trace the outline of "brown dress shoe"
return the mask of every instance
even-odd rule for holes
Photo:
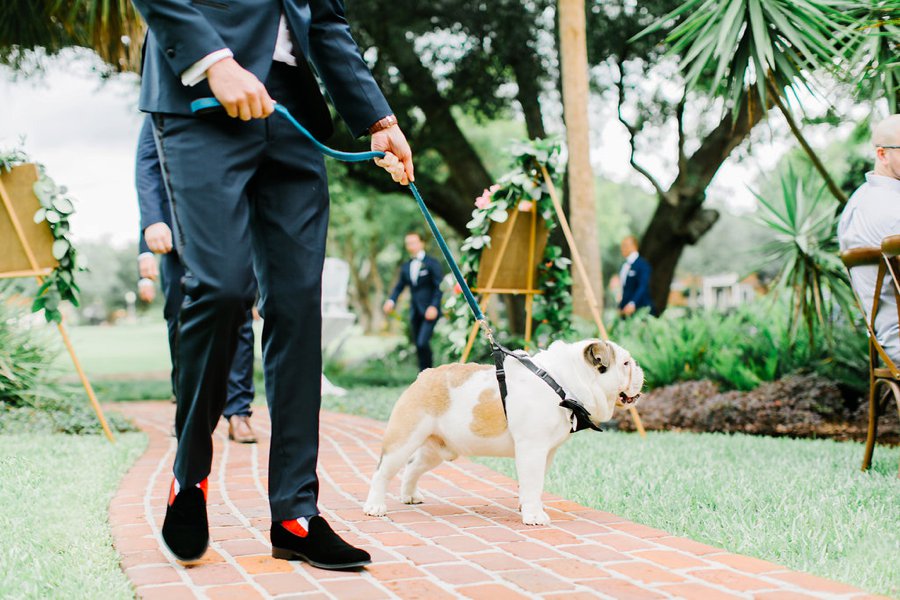
[[[257,439],[251,427],[249,417],[245,415],[233,415],[228,419],[229,427],[229,439],[238,443],[248,444],[257,443]]]

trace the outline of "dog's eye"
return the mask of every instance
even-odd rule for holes
[[[628,366],[630,363],[630,361],[625,361],[624,364],[626,366]]]
[[[603,374],[604,373],[607,371],[607,367],[605,366],[600,366],[598,369],[599,373]]]

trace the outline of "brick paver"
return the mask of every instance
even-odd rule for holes
[[[361,510],[378,457],[384,424],[360,417],[329,413],[322,414],[320,463],[320,507],[336,531],[373,553],[374,564],[362,572],[335,572],[316,569],[302,563],[275,560],[270,557],[268,505],[266,499],[269,420],[264,408],[257,409],[252,420],[261,443],[243,446],[227,442],[225,424],[216,431],[214,460],[209,489],[210,549],[202,561],[187,566],[176,561],[159,540],[176,441],[169,436],[174,410],[169,403],[123,404],[119,407],[149,435],[149,447],[123,480],[109,510],[112,533],[125,572],[141,598],[362,598],[485,598],[489,600],[512,598],[860,598],[867,594],[848,585],[788,570],[772,563],[735,554],[660,531],[547,494],[545,500],[554,523],[546,527],[525,527],[517,515],[516,481],[464,459],[443,465],[420,480],[427,503],[409,507],[396,500],[398,480],[392,482],[388,517],[367,517]]]

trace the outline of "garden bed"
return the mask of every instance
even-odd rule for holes
[[[739,433],[775,436],[806,437],[861,441],[866,439],[868,412],[866,403],[854,393],[825,378],[815,375],[791,375],[774,382],[764,383],[752,391],[721,391],[717,384],[709,380],[689,381],[661,387],[644,395],[637,406],[643,423],[648,430]],[[879,421],[878,443],[900,444],[900,419],[892,401]],[[615,424],[623,431],[633,431],[634,425],[630,419],[622,418]]]

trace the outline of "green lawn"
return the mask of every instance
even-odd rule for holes
[[[895,564],[900,549],[900,480],[896,479],[900,448],[877,447],[874,469],[865,475],[858,470],[862,444],[814,440],[775,439],[740,435],[651,433],[645,441],[633,434],[581,432],[560,449],[547,481],[547,491],[685,537],[859,586],[867,590],[900,597],[900,571]],[[110,375],[168,368],[164,327],[160,324],[108,328],[76,328],[73,333],[89,373]],[[116,451],[106,457],[111,465],[107,470],[97,467],[104,461],[81,459],[75,449],[84,444],[103,447],[100,438],[47,437],[63,451],[51,457],[45,449],[52,444],[29,441],[37,462],[21,463],[36,471],[70,473],[74,481],[62,482],[79,490],[86,471],[94,472],[112,488],[127,461]],[[353,387],[346,398],[325,398],[322,407],[386,420],[403,387]],[[22,468],[10,468],[7,461],[0,469],[0,513],[5,515],[0,524],[9,527],[11,498],[21,497],[7,486],[8,479],[22,476]],[[362,346],[369,352],[389,346],[390,339],[368,338],[358,345],[355,339],[343,347],[356,354]],[[509,459],[477,459],[496,470],[514,476],[514,466]],[[0,457],[18,449],[9,436],[0,436]],[[5,556],[0,549],[0,562],[33,560],[27,557]],[[12,528],[28,535],[26,518]],[[97,519],[104,519],[105,499],[98,503]],[[108,570],[116,571],[114,557],[105,558]],[[109,393],[128,396],[113,386]],[[76,473],[63,465],[80,465]],[[149,391],[137,381],[141,394]],[[28,502],[29,515],[37,503]],[[22,451],[23,461],[33,453]]]
[[[0,596],[7,598],[133,598],[133,592],[126,577],[119,567],[119,559],[113,548],[107,517],[108,504],[123,474],[145,447],[146,439],[142,433],[121,434],[114,446],[101,436],[74,436],[55,434],[0,435],[0,529],[5,540],[0,546]]]
[[[147,319],[135,324],[108,326],[78,326],[69,328],[74,347],[87,374],[93,378],[102,379],[125,375],[133,377],[146,373],[157,379],[170,369],[167,334],[165,324],[161,317],[157,320]],[[375,354],[386,352],[404,338],[392,335],[365,335],[354,329],[343,344],[335,344],[326,352],[342,361],[353,362]],[[65,373],[75,375],[69,354],[62,351],[55,362]],[[261,341],[262,323],[257,321],[254,325],[257,358],[261,357]]]
[[[582,432],[574,436],[560,449],[547,479],[546,490],[564,497],[681,536],[862,587],[868,591],[900,597],[900,569],[896,568],[900,547],[900,481],[897,477],[900,449],[877,446],[874,467],[868,474],[859,471],[863,445],[825,440],[798,440],[737,435],[650,432],[646,441],[634,434]],[[403,388],[356,388],[345,398],[325,398],[324,407],[385,420]],[[513,460],[481,458],[477,461],[514,478]]]

